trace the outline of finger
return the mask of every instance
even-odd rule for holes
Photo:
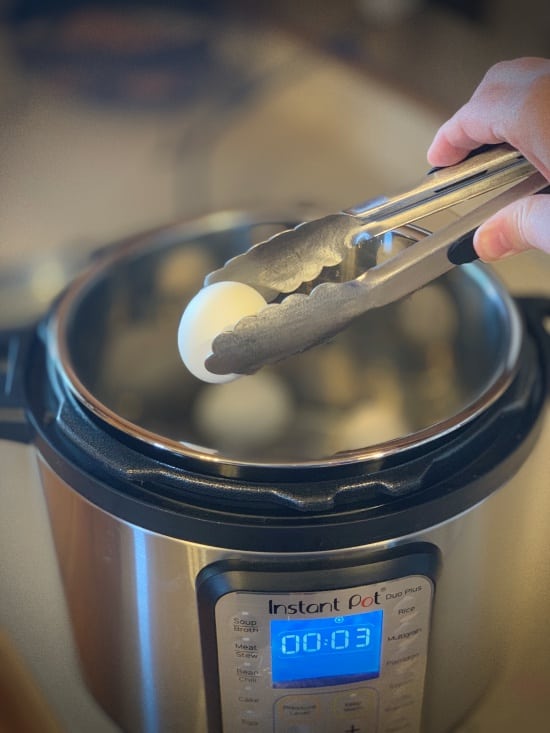
[[[469,101],[454,114],[438,131],[428,152],[428,160],[433,166],[448,165],[458,162],[467,152],[483,143],[495,144],[501,142],[507,142],[520,151],[546,176],[550,176],[550,60],[533,58],[498,63],[489,70]]]
[[[471,100],[462,107],[438,130],[428,151],[428,160],[431,165],[440,166],[451,165],[460,161],[472,150],[483,144],[496,144],[504,142],[510,142],[512,137],[504,124],[499,124],[500,120],[505,120],[509,111],[503,108],[503,101],[496,96],[492,88],[485,81],[474,94]],[[510,94],[507,98],[511,107]]]
[[[550,195],[535,195],[523,199],[507,206],[480,226],[474,237],[474,246],[479,257],[485,261],[492,261],[533,248],[550,253]]]
[[[484,127],[479,129],[478,134],[470,134],[464,127],[462,110],[443,125],[436,134],[427,152],[428,163],[433,166],[447,166],[460,162],[473,149],[484,143],[496,143],[501,141]]]

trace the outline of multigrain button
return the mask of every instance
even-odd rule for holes
[[[404,655],[415,646],[418,642],[418,636],[406,636],[397,643],[395,653],[400,655]]]
[[[396,627],[392,632],[387,635],[387,641],[393,645],[397,643],[401,643],[420,636],[423,630],[422,627],[405,621],[405,622]]]
[[[424,636],[422,627],[417,626],[407,623],[399,626],[387,635],[387,640],[388,648],[391,652],[392,657],[400,657],[412,652],[417,649],[422,642],[422,637]]]

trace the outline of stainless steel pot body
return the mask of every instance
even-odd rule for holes
[[[425,689],[423,733],[442,733],[450,730],[469,712],[501,670],[506,647],[507,628],[520,622],[514,615],[513,591],[523,557],[510,537],[520,536],[522,518],[517,496],[521,490],[522,502],[528,502],[528,474],[519,475],[483,502],[460,515],[427,530],[370,544],[366,535],[364,545],[325,553],[282,553],[275,546],[270,553],[253,553],[191,543],[150,532],[121,521],[85,500],[41,461],[40,469],[71,620],[86,683],[102,707],[124,731],[146,733],[165,731],[205,733],[208,704],[205,692],[195,582],[201,569],[226,558],[260,564],[278,562],[290,573],[294,563],[313,558],[322,562],[365,565],[381,551],[426,541],[441,551],[441,569],[434,600]]]
[[[435,564],[425,577],[430,588],[429,607],[417,629],[424,640],[420,686],[402,691],[408,652],[402,651],[397,676],[388,673],[387,691],[395,688],[379,733],[403,730],[444,733],[466,715],[498,671],[514,609],[509,599],[522,559],[509,535],[519,527],[530,487],[524,463],[536,438],[545,387],[536,346],[526,337],[517,308],[496,280],[478,264],[456,272],[406,303],[363,320],[330,345],[279,367],[255,394],[260,406],[276,394],[263,413],[271,418],[258,429],[258,413],[241,413],[242,398],[219,402],[184,373],[174,348],[177,317],[209,269],[249,244],[254,226],[246,219],[225,215],[123,242],[68,288],[21,355],[20,393],[10,387],[0,415],[1,435],[28,442],[29,480],[42,492],[83,677],[94,698],[121,729],[130,733],[222,733],[215,649],[221,629],[204,619],[201,592],[215,568],[265,573],[264,583],[283,575],[294,590],[312,572],[323,589],[325,569],[338,589],[355,587],[352,579],[364,573],[377,594],[397,577],[387,564],[428,553]],[[412,242],[421,232],[405,231],[370,244],[327,278],[348,277]],[[295,731],[296,720],[258,717],[244,698],[228,730]],[[406,715],[411,704],[423,713],[421,728]],[[10,463],[10,444],[0,440],[3,462]],[[409,632],[393,640],[407,645]]]

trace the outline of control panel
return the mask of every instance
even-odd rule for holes
[[[413,574],[366,584],[326,588],[326,579],[319,590],[279,590],[275,581],[272,588],[253,589],[255,578],[240,574],[238,588],[231,588],[231,582],[218,597],[212,599],[211,632],[213,644],[207,639],[203,647],[211,658],[207,668],[216,675],[218,708],[217,722],[210,724],[208,733],[420,733],[434,580],[428,574]],[[349,570],[344,569],[338,575],[344,582]],[[260,585],[269,584],[269,575]]]

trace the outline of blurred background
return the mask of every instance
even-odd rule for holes
[[[0,0],[0,148],[2,179],[0,210],[0,310],[9,321],[16,316],[15,283],[20,294],[31,276],[33,292],[17,307],[39,307],[92,250],[121,236],[226,206],[269,209],[312,205],[317,212],[343,208],[414,183],[427,169],[425,152],[438,125],[467,98],[492,62],[521,55],[550,55],[550,15],[547,0],[339,0],[141,1]]]
[[[41,313],[53,296],[99,247],[134,233],[215,210],[240,207],[256,210],[322,212],[344,208],[415,183],[427,171],[426,150],[438,126],[470,95],[488,67],[499,60],[528,55],[550,56],[550,13],[548,0],[277,0],[138,2],[89,2],[62,0],[0,0],[0,327],[26,322]],[[544,552],[535,555],[517,604],[530,608],[530,626],[515,624],[511,662],[485,703],[461,729],[461,733],[546,729],[550,691],[546,670],[548,648],[535,633],[548,625],[534,598],[536,573],[547,567]],[[82,690],[67,694],[64,678],[49,674],[49,661],[60,653],[59,642],[31,625],[23,575],[21,599],[13,615],[0,602],[0,627],[6,629],[59,714],[70,721],[69,697],[76,721],[90,715],[90,730],[113,730],[93,722],[99,713]],[[496,266],[513,292],[535,291],[550,294],[550,258],[534,252]],[[528,531],[534,546],[548,547],[545,513],[534,505]],[[24,567],[14,566],[9,572],[24,573]]]

